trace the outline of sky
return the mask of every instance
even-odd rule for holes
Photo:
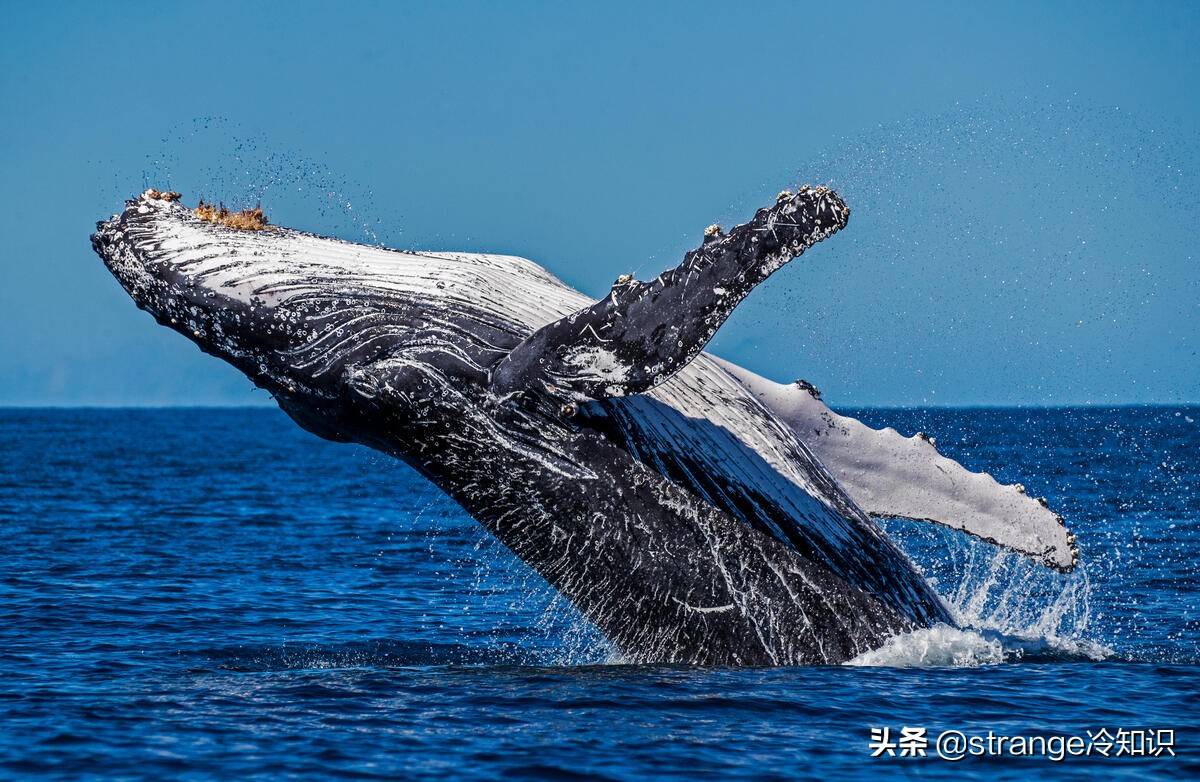
[[[0,405],[269,405],[244,377],[138,311],[89,248],[93,225],[150,185],[243,207],[260,201],[275,223],[405,249],[487,251],[530,257],[575,287],[598,297],[625,271],[646,279],[679,262],[710,223],[736,224],[788,185],[833,184],[854,210],[848,228],[786,267],[751,295],[709,345],[713,352],[781,382],[805,377],[836,406],[1126,404],[1200,402],[1200,186],[1200,3],[765,3],[750,10],[739,3],[248,3],[221,9],[209,4],[35,4],[0,0],[0,238]]]

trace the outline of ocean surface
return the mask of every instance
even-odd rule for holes
[[[873,425],[934,434],[944,453],[1049,498],[1079,537],[1083,565],[1072,575],[1055,574],[949,531],[916,522],[885,523],[968,628],[919,631],[845,666],[783,669],[715,669],[625,665],[571,609],[446,498],[404,465],[361,448],[322,442],[268,409],[0,410],[0,777],[212,779],[278,778],[529,779],[872,779],[882,773],[945,779],[1200,777],[1200,407],[1040,410],[849,410]],[[945,730],[972,736],[1078,736],[1091,742],[1091,756],[939,758],[936,754]],[[906,728],[925,729],[926,756],[889,756],[886,745]]]

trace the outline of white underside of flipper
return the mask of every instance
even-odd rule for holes
[[[1035,558],[1050,567],[1069,571],[1078,559],[1073,537],[1059,516],[1038,499],[1028,496],[1020,485],[1003,485],[986,472],[976,473],[938,453],[932,441],[922,436],[905,437],[893,429],[874,430],[857,420],[831,411],[813,392],[797,384],[781,385],[719,358],[718,362],[763,404],[794,430],[862,509],[876,517],[900,517],[939,523]]]

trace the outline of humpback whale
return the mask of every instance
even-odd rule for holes
[[[896,516],[936,521],[1032,557],[1050,567],[1068,571],[1077,560],[1074,538],[1057,515],[1018,486],[1005,486],[939,455],[931,439],[871,428],[828,409],[810,384],[778,385],[703,352],[708,341],[741,300],[787,263],[846,226],[851,212],[836,192],[806,185],[777,199],[728,232],[712,225],[679,265],[646,282],[623,274],[601,300],[591,300],[527,259],[501,255],[389,250],[269,225],[261,211],[232,214],[205,204],[191,210],[177,194],[148,190],[96,227],[92,246],[139,308],[248,375],[300,426],[328,440],[360,443],[399,458],[437,485],[575,606],[631,661],[715,665],[835,664],[877,647],[894,634],[953,619],[944,604],[874,518]]]

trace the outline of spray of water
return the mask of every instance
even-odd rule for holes
[[[264,134],[246,129],[223,117],[199,117],[166,130],[157,148],[147,155],[143,172],[143,187],[184,192],[189,201],[199,198],[240,210],[260,205],[269,208],[273,222],[288,225],[310,225],[326,234],[368,244],[380,244],[382,234],[394,245],[403,231],[399,225],[385,224],[371,189],[333,170],[330,166],[293,149],[283,149]],[[113,200],[128,197],[128,182],[118,183]]]
[[[1054,573],[1020,555],[1000,550],[947,529],[914,522],[894,520],[884,523],[890,535],[899,542],[947,604],[958,627],[942,625],[905,634],[851,661],[850,665],[913,666],[973,666],[1022,661],[1073,660],[1102,660],[1113,656],[1113,650],[1088,638],[1092,614],[1091,603],[1093,584],[1086,561],[1070,574]]]

